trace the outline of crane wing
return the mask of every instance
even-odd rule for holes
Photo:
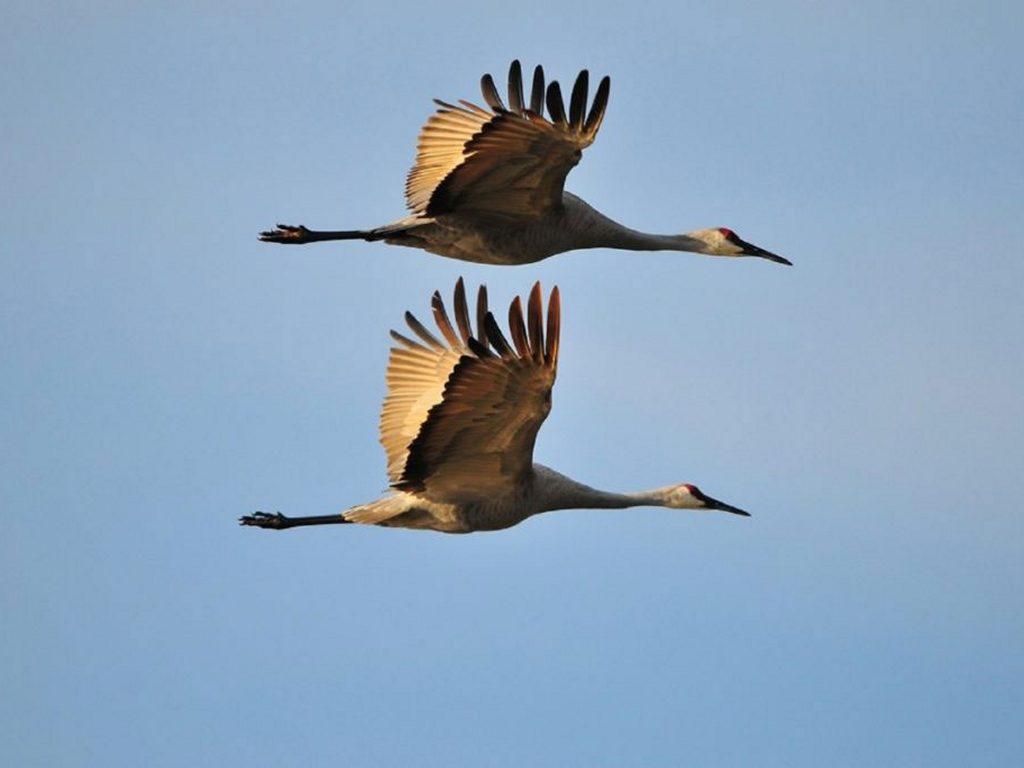
[[[454,293],[457,328],[452,326],[439,295],[435,292],[432,304],[443,342],[429,333],[410,313],[405,318],[421,343],[393,333],[400,346],[393,347],[388,369],[388,392],[381,416],[381,440],[388,457],[388,472],[393,489],[423,493],[435,500],[456,503],[511,492],[532,468],[532,454],[537,433],[550,409],[551,391],[556,375],[561,301],[556,287],[549,296],[546,331],[540,283],[531,290],[525,320],[521,301],[516,297],[509,309],[510,343],[487,308],[483,287],[477,305],[478,333],[472,336],[461,278]]]
[[[449,376],[463,354],[470,354],[468,343],[472,330],[469,324],[463,280],[459,278],[455,291],[455,305],[460,336],[452,340],[446,332],[452,328],[445,315],[441,328],[447,344],[440,342],[408,311],[405,316],[406,322],[420,341],[415,341],[392,330],[390,335],[398,344],[391,349],[386,376],[388,392],[383,404],[380,421],[380,441],[386,452],[388,477],[393,484],[401,480],[410,444],[417,436],[431,409],[441,401]],[[481,286],[478,302],[480,311],[486,315],[486,290]]]
[[[611,79],[603,77],[588,114],[588,72],[583,69],[575,82],[567,114],[558,82],[545,87],[542,67],[535,68],[530,104],[524,104],[521,66],[514,60],[509,71],[509,108],[504,105],[489,74],[482,77],[481,88],[489,110],[463,100],[457,105],[436,101],[441,108],[429,119],[420,132],[416,159],[406,181],[407,206],[417,215],[433,216],[455,212],[469,212],[517,218],[536,218],[561,206],[565,177],[579,161],[583,150],[594,141],[606,110]],[[545,100],[550,119],[543,116]]]

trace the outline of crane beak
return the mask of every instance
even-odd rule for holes
[[[738,508],[702,494],[701,502],[703,501],[706,509],[728,512],[742,516],[750,516],[750,513]]]
[[[736,237],[734,243],[743,249],[742,255],[747,256],[754,256],[766,259],[781,264],[792,266],[792,262],[782,257]]]

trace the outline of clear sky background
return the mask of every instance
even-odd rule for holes
[[[0,763],[12,766],[520,766],[524,765],[1011,766],[1024,754],[1024,527],[1019,499],[1024,467],[1024,77],[1020,2],[447,3],[169,4],[8,2],[0,32],[0,431]],[[503,532],[457,536],[351,526],[278,532],[238,528],[236,517],[257,509],[324,515],[377,497],[387,483],[376,433],[390,329],[408,308],[427,316],[431,291],[449,292],[459,274],[503,305],[538,279],[563,290],[563,352],[553,411],[538,440],[537,459],[590,484],[623,491],[686,481],[754,513],[751,518],[650,509],[550,513]],[[660,233],[723,225],[796,264],[666,253],[577,252],[521,268],[484,267],[374,243],[322,244],[292,249],[257,242],[257,232],[279,221],[325,228],[370,227],[399,217],[416,134],[436,98],[476,98],[483,71],[502,79],[514,56],[567,85],[582,66],[613,79],[603,131],[566,186],[623,223]]]

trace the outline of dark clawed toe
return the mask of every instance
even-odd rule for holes
[[[306,237],[309,231],[305,226],[301,225],[296,226],[290,225],[278,224],[274,230],[260,232],[259,240],[266,242],[273,242],[287,244],[302,243],[306,241]]]
[[[246,515],[239,518],[239,524],[243,526],[252,526],[264,528],[278,529],[284,527],[284,522],[287,518],[279,513],[268,513],[257,511],[250,515]]]

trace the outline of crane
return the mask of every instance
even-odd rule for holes
[[[432,313],[442,339],[433,334],[408,311],[404,317],[415,339],[394,331],[386,377],[388,388],[380,418],[380,441],[386,453],[390,492],[380,499],[330,515],[287,517],[279,513],[256,512],[239,518],[242,525],[280,530],[309,525],[356,523],[457,533],[505,529],[541,512],[577,508],[619,508],[650,506],[697,510],[719,510],[749,517],[749,513],[708,496],[688,482],[635,493],[611,493],[590,487],[532,461],[536,435],[549,412],[559,353],[560,295],[557,286],[550,293],[545,327],[542,287],[536,282],[529,295],[525,320],[519,296],[509,305],[510,342],[489,310],[486,288],[479,289],[476,306],[476,332],[472,328],[464,284],[460,277],[454,289],[454,326],[438,292],[432,294]]]
[[[489,73],[480,82],[487,109],[463,100],[457,105],[434,99],[439,109],[429,118],[419,134],[416,160],[406,180],[405,197],[411,215],[369,230],[315,231],[302,226],[282,225],[261,233],[260,240],[284,244],[302,244],[319,241],[360,239],[418,248],[446,257],[487,264],[512,265],[531,263],[565,251],[592,248],[611,248],[638,251],[675,250],[718,256],[755,256],[791,266],[791,261],[741,239],[733,230],[723,227],[700,229],[684,234],[659,235],[640,232],[615,222],[563,188],[566,177],[595,138],[604,116],[610,90],[610,77],[602,78],[588,113],[588,70],[580,71],[573,88],[567,112],[558,82],[546,86],[542,66],[535,67],[529,103],[525,102],[521,65],[516,59],[509,68],[507,108]]]

